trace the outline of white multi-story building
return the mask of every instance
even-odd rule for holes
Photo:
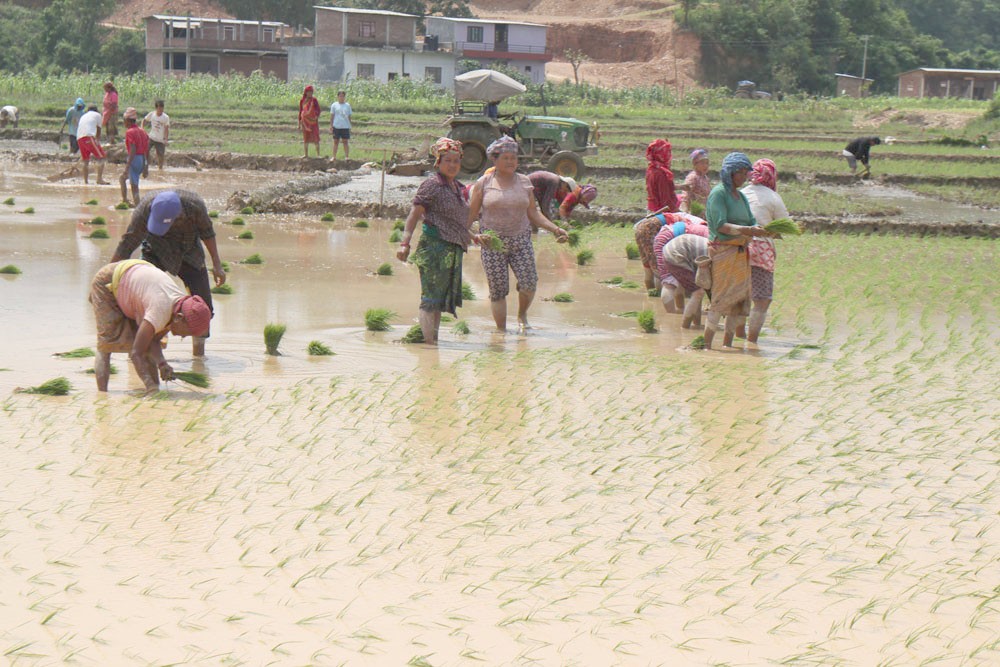
[[[434,47],[454,54],[456,58],[478,60],[485,68],[495,63],[506,65],[523,73],[534,83],[545,83],[545,64],[552,60],[552,55],[547,49],[546,42],[547,26],[539,24],[520,22],[428,16],[424,18],[426,29],[425,48]]]

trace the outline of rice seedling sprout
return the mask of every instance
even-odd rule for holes
[[[120,203],[116,204],[114,208],[117,210],[128,210],[130,207],[128,203],[126,202],[118,202]]]
[[[425,341],[422,329],[419,324],[413,324],[400,341],[406,344],[422,343]]]
[[[268,355],[276,356],[280,355],[278,347],[282,338],[285,333],[287,328],[285,324],[268,323],[264,329],[264,337],[266,349]]]
[[[25,214],[33,214],[36,212],[35,211],[34,207],[30,207],[30,206],[25,208],[22,212]]]
[[[217,210],[212,210],[208,212],[209,217],[212,218],[218,218],[219,216],[219,211]]]
[[[101,226],[102,225],[106,225],[106,219],[102,216],[96,216],[90,220],[88,224],[93,225]]]
[[[85,205],[91,206],[98,205],[98,203],[99,203],[97,199],[91,199],[87,201],[86,200]]]
[[[80,347],[66,352],[56,353],[54,356],[62,358],[85,358],[94,357],[95,353],[93,349],[88,347]]]
[[[574,297],[569,293],[564,292],[555,294],[552,298],[552,301],[562,303],[570,303],[574,301]]]
[[[402,232],[398,230],[393,230],[389,237],[389,243],[399,243],[402,239]]]
[[[584,266],[591,262],[594,258],[594,254],[592,250],[584,249],[577,253],[576,258],[577,265]]]
[[[397,316],[393,311],[383,308],[370,308],[364,313],[364,318],[366,329],[370,331],[386,331],[391,329],[390,320]]]
[[[220,285],[214,286],[210,290],[212,294],[223,295],[230,295],[234,293],[234,289],[230,283],[224,283]]]
[[[393,226],[393,230],[403,231],[405,228],[405,224],[403,220],[399,219],[398,219],[394,222]]]
[[[369,224],[367,220],[360,220],[354,224],[355,229],[356,228],[369,228]]]
[[[242,262],[243,264],[258,265],[263,264],[264,261],[261,255],[257,253],[255,253],[245,258]]]
[[[705,349],[705,340],[703,335],[698,335],[692,340],[689,346],[693,349]]]
[[[572,248],[578,247],[582,239],[582,235],[580,231],[576,229],[572,229],[568,231],[568,246]]]
[[[476,295],[471,285],[467,282],[463,280],[461,287],[462,299],[470,301],[472,300],[476,300]]]
[[[208,377],[203,373],[191,371],[174,371],[174,378],[200,388],[207,388],[210,383]]]
[[[9,198],[5,199],[3,203],[6,205],[11,206],[15,205],[15,201],[14,197],[7,197]]]
[[[382,263],[377,269],[376,273],[380,276],[393,276],[393,266],[389,263]]]
[[[111,238],[107,230],[102,228],[99,228],[92,231],[92,233],[87,236],[87,238],[96,239],[106,239]]]
[[[231,271],[231,266],[229,262],[227,261],[222,261],[222,265],[223,271],[227,273]]]
[[[505,245],[502,239],[498,236],[494,230],[486,230],[480,235],[484,246],[490,250],[496,252],[505,252]]]
[[[58,396],[63,396],[68,394],[73,386],[66,377],[58,377],[53,379],[49,380],[38,386],[14,390],[18,393],[36,394]]]
[[[252,215],[256,212],[254,208],[251,206],[247,206],[243,208],[242,208],[240,212],[244,215]]]
[[[311,356],[332,356],[336,354],[328,346],[321,342],[313,339],[307,346],[307,354]]]
[[[236,217],[231,220],[229,224],[237,226],[240,226],[245,225],[245,220],[241,217]]]
[[[458,320],[455,324],[452,329],[453,332],[460,335],[466,335],[470,333],[470,329],[468,325],[465,320]]]
[[[329,212],[325,213],[321,216],[321,221],[326,222],[330,222],[334,221],[335,217],[333,213]]]
[[[632,242],[627,243],[625,248],[626,254],[627,259],[632,260],[639,259],[640,255],[639,254],[638,244]]]
[[[246,230],[239,234],[237,238],[241,240],[250,240],[254,239],[254,233],[250,230]]]
[[[700,218],[704,218],[705,210],[705,206],[698,201],[694,200],[689,202],[689,209],[691,214]]]
[[[11,264],[0,267],[0,274],[13,275],[18,275],[22,273],[21,269],[15,265]]]
[[[652,310],[646,309],[647,310],[640,311],[637,316],[639,327],[646,333],[654,333],[656,332],[654,315]]]
[[[801,235],[802,231],[801,226],[790,218],[785,217],[776,219],[767,224],[764,228],[768,231],[782,234],[795,235]]]

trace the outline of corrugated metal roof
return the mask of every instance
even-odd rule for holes
[[[862,77],[858,76],[841,73],[835,73],[835,77],[842,77],[856,79],[861,80]],[[866,78],[865,77],[864,81],[874,81],[874,79]]]
[[[145,18],[152,18],[162,20],[197,23],[204,22],[252,25],[261,25],[271,27],[291,27],[286,24],[280,22],[244,20],[223,18],[214,18],[189,16],[157,15],[153,15]]]
[[[441,20],[464,23],[481,24],[506,25],[517,25],[526,26],[547,28],[548,25],[524,22],[482,19],[446,17],[441,16],[424,16],[425,20],[428,19]]]
[[[977,75],[1000,75],[1000,70],[986,70],[964,69],[929,68],[918,68],[916,69],[901,73],[901,75],[919,71],[921,72],[941,74],[954,74]]]
[[[314,6],[314,9],[329,10],[344,13],[374,15],[395,16],[404,17],[417,19],[419,16],[386,10],[349,8],[326,6]]]

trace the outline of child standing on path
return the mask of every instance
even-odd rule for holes
[[[332,158],[336,161],[339,144],[343,140],[345,159],[349,159],[349,143],[351,132],[351,120],[352,110],[350,104],[346,102],[346,94],[344,90],[337,93],[337,102],[333,103],[330,108],[331,116],[331,132],[334,140]]]
[[[150,127],[148,133],[151,148],[155,150],[157,156],[158,170],[162,172],[164,163],[165,151],[169,136],[170,118],[164,111],[164,100],[155,100],[155,110],[147,114],[142,121],[141,127],[144,131],[147,122]]]

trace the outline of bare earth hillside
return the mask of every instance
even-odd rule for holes
[[[126,27],[132,27],[141,26],[144,18],[155,14],[163,15],[204,17],[209,18],[232,18],[232,15],[209,0],[128,0],[120,3],[114,12],[106,21],[109,24]]]

